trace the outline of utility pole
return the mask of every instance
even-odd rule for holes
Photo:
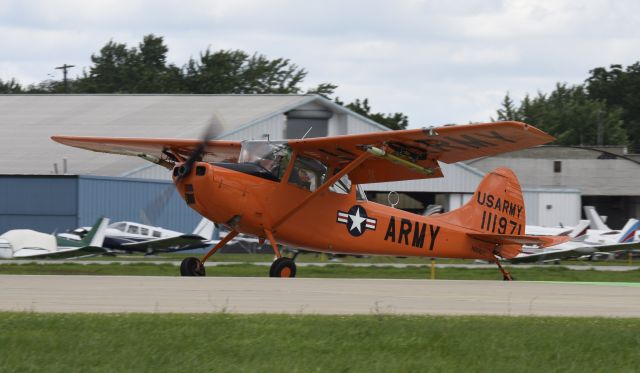
[[[64,93],[68,93],[68,87],[67,70],[71,68],[76,66],[74,65],[67,65],[66,63],[62,66],[57,67],[54,69],[59,69],[63,70],[63,77],[64,89]]]

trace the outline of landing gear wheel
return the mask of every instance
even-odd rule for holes
[[[192,257],[188,257],[183,260],[180,267],[180,272],[181,276],[205,276],[205,269],[204,265],[198,258]]]
[[[296,273],[296,266],[295,261],[290,258],[281,257],[275,260],[272,264],[270,270],[270,277],[295,277]]]

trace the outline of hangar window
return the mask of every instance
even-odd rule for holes
[[[554,161],[553,165],[554,173],[561,173],[562,171],[562,162],[560,161]]]

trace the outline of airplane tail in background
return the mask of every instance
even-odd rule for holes
[[[106,230],[108,226],[109,222],[109,218],[100,218],[81,240],[84,245],[94,247],[102,247],[105,237]]]
[[[590,221],[588,220],[580,220],[578,224],[572,231],[567,234],[567,235],[573,239],[576,238],[580,237],[586,234],[588,229],[590,226]]]
[[[213,222],[212,222],[206,218],[203,218],[199,223],[193,232],[194,235],[198,235],[202,237],[207,240],[211,240],[212,239],[215,227]]]
[[[605,223],[597,212],[594,206],[584,206],[583,208],[586,216],[589,220],[591,229],[605,231],[611,230]]]
[[[635,237],[636,231],[640,230],[640,221],[636,219],[629,219],[628,221],[622,229],[620,236],[618,240],[619,243],[629,243],[634,241]]]
[[[524,236],[526,222],[525,207],[520,185],[514,172],[507,168],[497,168],[483,178],[471,199],[460,208],[445,214],[437,215],[435,219],[442,219],[446,221],[474,231],[468,233],[469,236],[479,240],[495,244],[497,254],[507,259],[515,257],[521,250],[523,244],[530,244],[545,247],[568,241],[571,237],[547,236]]]

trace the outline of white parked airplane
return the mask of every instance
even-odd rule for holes
[[[147,254],[174,252],[204,248],[218,243],[226,234],[215,227],[214,223],[204,217],[191,234],[187,234],[159,227],[128,221],[120,221],[110,224],[105,233],[104,247],[110,252],[141,252]],[[232,240],[227,245],[237,244],[244,249],[252,252],[260,245],[257,238],[243,235],[238,235]],[[87,234],[88,227],[81,227],[67,233],[57,235],[65,238],[79,240]]]
[[[576,258],[586,256],[594,258],[600,255],[622,250],[634,250],[640,248],[640,241],[636,241],[636,235],[640,228],[640,222],[636,219],[630,219],[620,231],[605,230],[588,230],[586,234],[561,244],[541,249],[534,247],[523,247],[523,251],[517,256],[509,261],[514,263],[537,262],[570,258]]]
[[[83,238],[71,239],[73,238],[56,236],[27,229],[17,229],[8,231],[0,236],[0,258],[5,259],[18,258],[63,258],[78,257],[92,255],[103,254],[108,251],[102,247],[109,219],[105,218],[100,218],[93,227],[91,227]]]
[[[204,217],[195,229],[192,234],[187,234],[159,227],[127,221],[123,221],[115,222],[109,225],[105,232],[105,237],[103,246],[109,251],[124,252],[142,252],[148,254],[152,254],[158,252],[171,252],[195,249],[207,247],[215,243],[212,239],[215,225]],[[88,233],[88,227],[82,227],[76,229],[71,232],[58,234],[59,237],[78,240],[84,238]]]

